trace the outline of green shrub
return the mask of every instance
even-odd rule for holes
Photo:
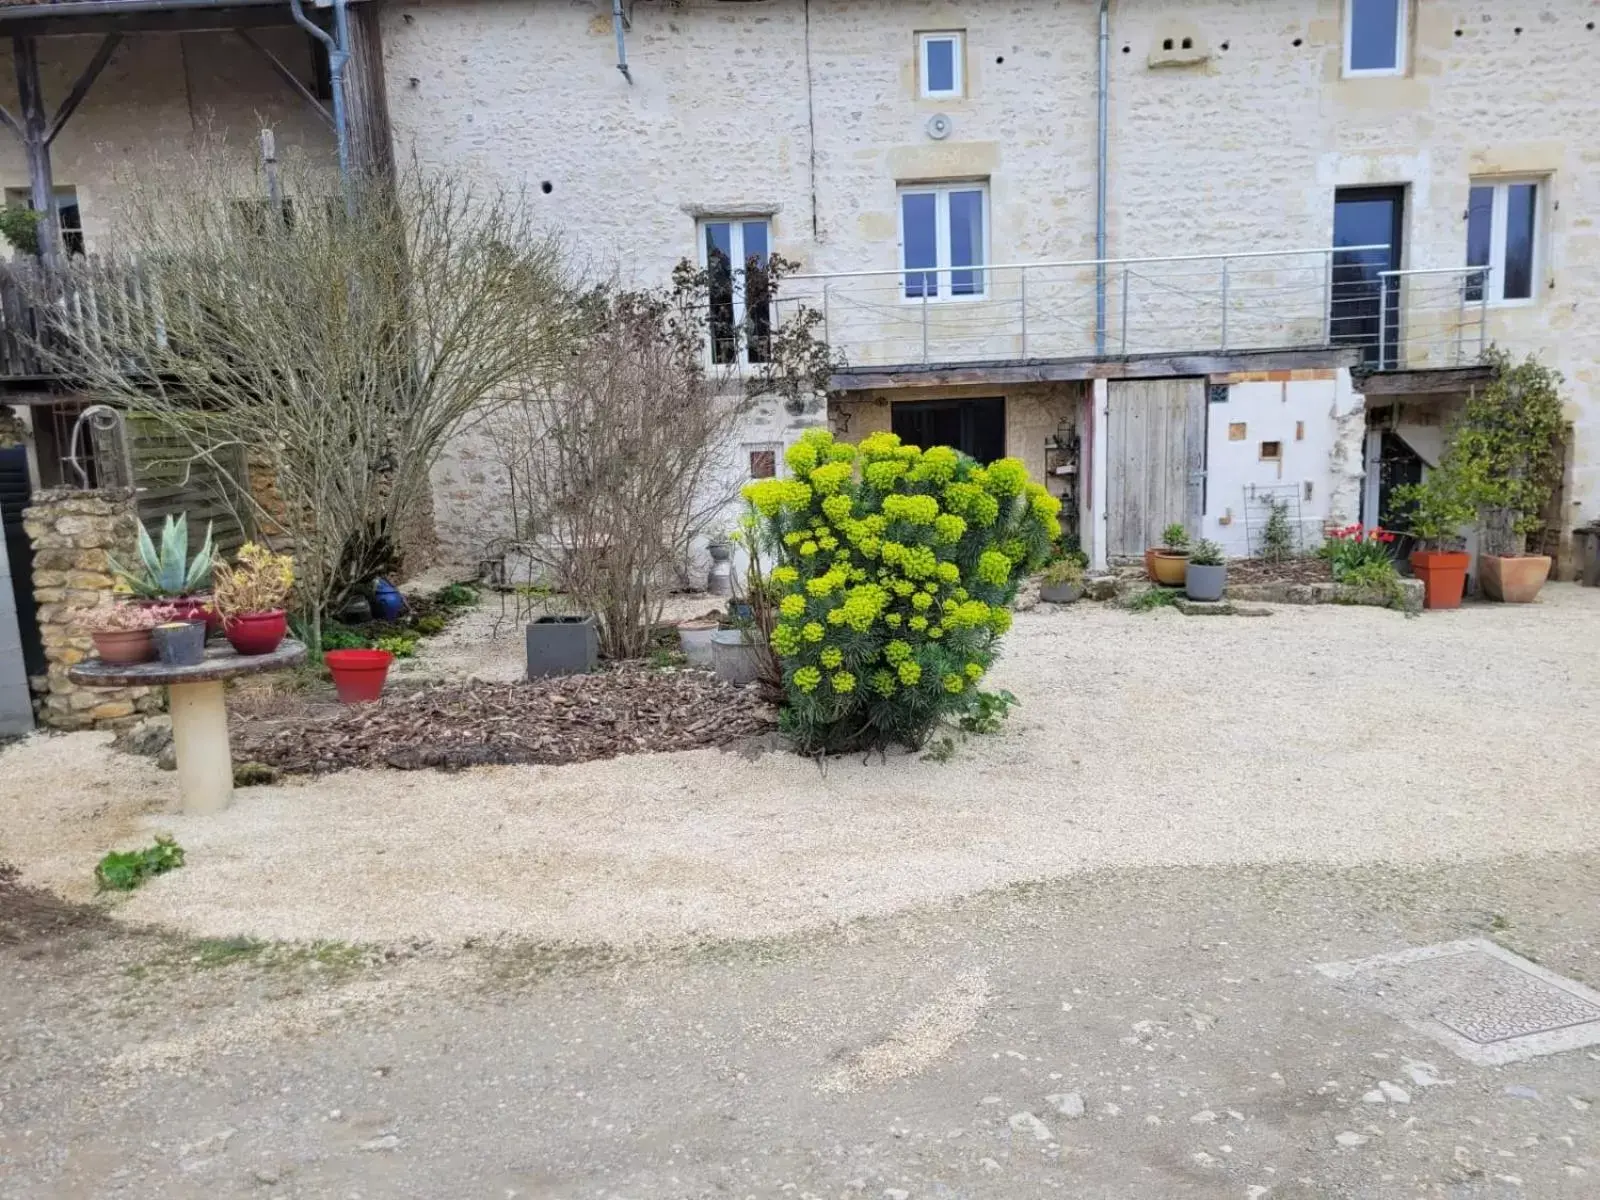
[[[389,652],[396,658],[410,658],[414,656],[418,645],[418,638],[407,633],[376,637],[372,644],[373,648]]]
[[[1162,549],[1170,553],[1183,553],[1187,551],[1189,546],[1189,539],[1187,531],[1181,523],[1174,522],[1165,527],[1162,536]]]
[[[998,732],[1012,707],[1019,703],[1015,695],[1006,689],[997,692],[975,691],[972,709],[959,720],[960,727],[965,733],[990,734]]]
[[[1082,583],[1085,574],[1084,567],[1074,558],[1064,558],[1048,563],[1040,573],[1041,582],[1046,585],[1055,586]]]
[[[1205,566],[1219,566],[1224,564],[1224,555],[1221,547],[1216,543],[1208,539],[1202,538],[1195,545],[1190,554],[1189,559],[1190,565]]]
[[[366,637],[356,630],[344,625],[330,624],[323,628],[321,646],[323,651],[367,648],[368,643]]]
[[[1330,532],[1316,555],[1329,562],[1333,579],[1338,582],[1351,582],[1347,577],[1353,572],[1375,565],[1388,565],[1393,574],[1391,545],[1396,541],[1394,533],[1375,527],[1367,531],[1358,523]]]
[[[471,586],[459,583],[451,583],[438,591],[432,598],[434,603],[442,608],[448,609],[474,606],[478,603],[479,597],[478,592]]]
[[[1260,556],[1268,562],[1282,562],[1294,556],[1296,551],[1295,531],[1288,518],[1289,506],[1287,501],[1271,501],[1268,518],[1261,539]]]
[[[1392,602],[1399,599],[1401,591],[1398,573],[1392,561],[1386,558],[1379,560],[1369,560],[1347,568],[1337,577],[1339,582],[1351,587],[1384,595]]]
[[[1126,602],[1126,607],[1133,612],[1146,612],[1163,607],[1171,607],[1175,605],[1180,595],[1179,589],[1153,586],[1146,590],[1132,595]]]
[[[139,850],[107,853],[95,868],[95,877],[99,889],[103,891],[131,891],[150,878],[177,868],[184,863],[184,852],[171,837],[158,836],[152,846]]]
[[[919,749],[937,723],[972,711],[976,689],[993,660],[1000,637],[1011,627],[1010,604],[1023,577],[1047,561],[1060,503],[1028,478],[1022,462],[1006,458],[984,467],[947,446],[921,450],[888,433],[870,435],[857,447],[837,442],[824,430],[810,430],[785,455],[793,478],[760,480],[744,488],[752,509],[743,535],[778,563],[761,583],[774,609],[770,643],[780,663],[785,702],[780,725],[804,753],[826,753],[899,744]]]
[[[448,620],[445,616],[438,614],[429,614],[416,619],[413,626],[418,634],[424,636],[435,636],[443,631],[448,625]]]

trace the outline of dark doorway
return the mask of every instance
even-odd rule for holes
[[[29,676],[45,674],[47,667],[38,624],[32,577],[32,544],[22,525],[22,515],[31,498],[31,486],[26,447],[17,446],[0,450],[0,516],[14,595],[25,669]]]
[[[1404,208],[1404,187],[1343,188],[1336,191],[1329,328],[1332,344],[1360,346],[1366,366],[1393,369],[1399,362],[1399,280],[1395,277],[1383,278],[1380,272],[1401,269]],[[1383,249],[1353,250],[1346,247],[1387,246]]]
[[[1005,456],[1005,402],[1000,396],[985,398],[897,402],[891,404],[891,430],[905,442],[925,449],[937,445],[951,446],[985,465]]]

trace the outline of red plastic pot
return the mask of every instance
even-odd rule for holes
[[[209,594],[177,598],[149,598],[138,601],[140,607],[150,607],[169,606],[177,610],[177,620],[194,621],[205,621],[208,638],[222,632],[223,624],[221,617],[215,608]]]
[[[1462,552],[1418,550],[1412,553],[1409,560],[1415,576],[1423,582],[1425,590],[1424,606],[1428,609],[1452,609],[1460,607],[1470,562],[1469,556]]]
[[[282,609],[264,612],[240,614],[226,621],[224,627],[225,636],[238,654],[246,656],[259,656],[275,651],[287,634],[286,612]]]
[[[330,671],[340,702],[348,704],[374,702],[379,699],[394,655],[388,651],[364,649],[331,650],[324,654],[324,661]]]

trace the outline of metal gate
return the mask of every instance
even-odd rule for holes
[[[1204,504],[1207,389],[1204,377],[1110,382],[1108,390],[1107,463],[1107,555],[1112,558],[1140,557],[1146,548],[1160,544],[1163,529],[1170,523],[1184,524],[1192,534],[1198,532]]]

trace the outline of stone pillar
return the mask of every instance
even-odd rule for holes
[[[24,512],[24,525],[33,545],[33,578],[39,625],[48,667],[38,713],[40,723],[59,729],[118,728],[162,707],[160,691],[148,688],[83,688],[67,680],[67,670],[92,652],[92,639],[77,626],[83,612],[110,602],[114,581],[110,572],[109,555],[130,559],[134,556],[137,521],[132,490],[99,490],[53,489],[34,493],[32,506]]]

